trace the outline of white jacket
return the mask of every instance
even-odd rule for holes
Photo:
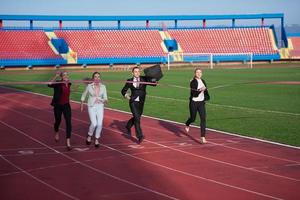
[[[100,85],[100,89],[99,96],[96,96],[95,92],[95,88],[94,83],[89,83],[86,88],[81,97],[81,101],[84,102],[86,98],[86,96],[88,96],[88,100],[87,105],[90,106],[94,106],[95,103],[97,98],[100,100],[101,100],[102,105],[103,103],[102,101],[108,100],[107,95],[106,89],[105,85],[101,84]]]

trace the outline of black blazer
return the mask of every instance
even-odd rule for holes
[[[138,96],[139,98],[139,100],[142,104],[145,100],[146,94],[146,84],[139,84],[139,87],[137,88],[134,87],[132,82],[134,78],[133,77],[129,79],[127,79],[128,82],[124,86],[121,91],[122,96],[126,97],[125,96],[125,95],[129,88],[131,91],[130,103],[131,102],[133,102]],[[153,83],[157,82],[153,78],[144,76],[140,76],[140,81],[143,82],[149,82]],[[150,85],[153,86],[157,86],[155,85]]]
[[[198,86],[198,82],[197,79],[194,78],[190,83],[190,89],[191,87],[190,96],[190,100],[192,100],[192,98],[196,97],[202,92],[198,91],[197,90]],[[208,92],[208,89],[206,88],[206,90],[204,92],[204,101],[208,101],[210,98],[210,96]],[[206,87],[207,87],[207,86],[205,81],[202,78],[201,80],[205,86]]]
[[[48,88],[49,87],[54,89],[53,99],[52,97],[51,105],[54,106],[58,105],[59,103],[60,98],[62,93],[62,84],[65,84],[63,83],[59,83],[55,84],[48,84]],[[68,83],[69,88],[71,85],[71,83]],[[61,80],[57,81],[55,82],[60,82]]]

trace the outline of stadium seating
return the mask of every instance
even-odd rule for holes
[[[77,52],[78,58],[98,58],[129,57],[141,57],[162,56],[164,53],[162,48],[160,44],[162,42],[162,38],[157,30],[59,30],[54,33],[60,38],[65,39],[68,44],[73,51]]]
[[[15,30],[13,31],[9,30],[4,31],[0,31],[0,59],[60,59],[61,57],[55,54],[49,46],[48,43],[48,39],[44,32],[45,31],[41,31],[35,30],[36,31],[20,30]]]
[[[54,30],[55,37],[64,39],[68,45],[76,54],[78,59],[75,63],[79,64],[118,63],[150,63],[165,62],[167,57],[162,45],[164,44],[159,30],[140,29],[140,30],[66,30]],[[262,56],[262,59],[266,59],[266,55],[277,55],[278,51],[276,48],[269,28],[218,28],[212,29],[208,28],[206,29],[179,29],[166,31],[166,33],[180,45],[182,51],[188,53],[253,53],[257,56]],[[63,59],[62,55],[56,55],[48,44],[49,39],[43,30],[0,30],[0,65],[19,65],[16,61],[22,64],[31,63],[38,65],[41,64],[67,64],[68,62]],[[299,39],[293,42],[295,48],[292,54],[299,55]],[[272,59],[275,57],[271,57],[267,59]],[[258,57],[253,58],[258,60]]]
[[[289,38],[292,43],[293,48],[294,49],[290,50],[290,57],[293,58],[300,58],[300,37],[289,37]]]
[[[276,54],[279,52],[273,48],[272,41],[270,37],[268,28],[230,28],[226,29],[224,28],[222,29],[205,29],[195,30],[191,29],[181,30],[169,30],[170,36],[177,40],[184,52],[195,53],[247,53],[251,52],[258,55],[272,54]]]

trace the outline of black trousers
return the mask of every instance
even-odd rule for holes
[[[201,133],[201,137],[205,137],[206,127],[206,116],[205,101],[202,101],[196,102],[192,100],[190,100],[189,107],[190,112],[190,116],[188,120],[186,122],[186,126],[188,126],[195,121],[197,112],[197,110],[200,116],[200,121]]]
[[[130,129],[134,124],[136,132],[136,137],[139,138],[143,137],[143,135],[140,123],[141,116],[143,112],[144,104],[144,102],[132,101],[134,102],[129,102],[130,109],[132,113],[133,117],[128,121],[126,127]]]
[[[54,108],[54,115],[55,119],[54,128],[55,132],[58,132],[61,121],[61,117],[63,113],[64,116],[66,125],[66,137],[67,139],[71,137],[72,126],[71,123],[71,108],[69,102],[68,104],[60,105],[55,105]]]

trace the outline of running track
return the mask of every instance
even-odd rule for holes
[[[146,117],[142,118],[142,125],[146,138],[141,145],[137,145],[135,138],[126,138],[123,134],[126,121],[131,116],[127,113],[105,109],[104,126],[100,149],[96,149],[92,146],[85,146],[85,138],[89,123],[87,112],[79,112],[79,103],[72,103],[73,127],[72,140],[73,150],[68,152],[65,147],[64,128],[64,122],[61,127],[60,141],[55,144],[53,129],[53,115],[49,97],[4,88],[0,88],[0,199],[7,200],[48,200],[86,199],[129,200],[176,199],[198,200],[241,199],[245,200],[256,199],[300,199],[300,149],[283,146],[235,136],[213,131],[208,131],[207,138],[210,143],[203,145],[199,143],[199,128],[192,128],[188,136],[183,131],[183,125]]]

